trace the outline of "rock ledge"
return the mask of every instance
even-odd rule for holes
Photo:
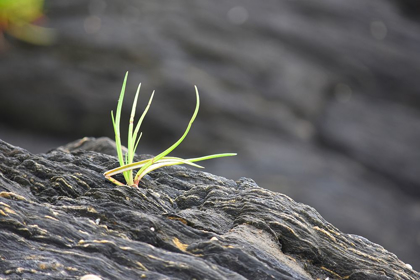
[[[236,181],[182,167],[168,167],[153,172],[141,181],[140,188],[116,187],[104,179],[103,172],[118,165],[115,157],[101,152],[112,153],[112,140],[86,138],[43,154],[35,155],[0,140],[0,272],[0,279],[79,279],[88,273],[107,279],[327,279],[420,279],[420,274],[401,261],[392,253],[362,237],[343,233],[323,219],[313,208],[295,201],[284,195],[261,188],[252,179],[242,178]]]

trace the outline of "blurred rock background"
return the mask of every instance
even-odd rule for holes
[[[180,156],[195,156],[220,152],[238,152],[237,157],[205,162],[206,171],[234,179],[244,176],[253,178],[260,186],[287,194],[296,200],[313,206],[329,221],[344,232],[358,234],[382,245],[419,271],[420,264],[420,6],[416,0],[290,1],[286,0],[213,2],[208,0],[190,1],[79,0],[55,1],[45,1],[44,12],[49,20],[46,25],[55,29],[56,42],[48,46],[36,46],[22,42],[6,34],[0,49],[0,138],[35,153],[40,153],[85,136],[114,136],[109,112],[115,109],[125,71],[130,71],[124,111],[126,125],[132,99],[138,82],[142,82],[139,113],[145,105],[152,90],[156,90],[155,99],[143,126],[144,133],[138,153],[156,154],[175,142],[184,131],[195,105],[194,84],[199,87],[202,102],[199,115],[187,139],[173,154]]]

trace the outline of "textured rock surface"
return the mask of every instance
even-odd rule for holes
[[[181,167],[163,168],[142,179],[140,188],[116,187],[104,179],[102,172],[116,165],[116,157],[81,149],[89,147],[93,150],[112,151],[112,142],[107,140],[84,139],[44,154],[35,155],[0,140],[0,273],[0,277],[8,279],[79,279],[82,275],[93,274],[105,279],[323,279],[419,279],[420,274],[409,268],[392,253],[360,236],[343,233],[326,221],[311,207],[294,201],[285,195],[260,188],[252,179],[242,178],[236,181]]]
[[[420,266],[420,148],[420,112],[420,24],[417,0],[289,1],[285,0],[253,1],[224,1],[216,5],[210,0],[197,1],[173,0],[169,1],[95,0],[46,1],[49,26],[56,28],[58,39],[56,44],[48,47],[34,47],[8,39],[9,49],[0,55],[0,138],[35,151],[45,151],[83,136],[112,136],[109,112],[114,109],[125,71],[130,69],[127,102],[131,101],[138,81],[143,83],[141,100],[144,104],[148,94],[156,90],[155,100],[144,126],[140,153],[156,153],[173,143],[184,129],[194,105],[193,84],[197,84],[201,92],[202,106],[197,121],[185,143],[176,150],[177,155],[184,156],[228,151],[239,152],[239,157],[206,163],[207,171],[230,178],[251,177],[261,186],[287,194],[297,201],[311,205],[342,231],[358,234],[382,245],[419,270]],[[126,117],[130,106],[125,106]]]

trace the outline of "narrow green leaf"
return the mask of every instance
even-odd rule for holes
[[[138,176],[137,175],[134,181],[134,184],[138,184],[138,183],[145,175],[154,170],[164,167],[168,166],[185,164],[187,162],[181,161],[170,161],[166,162],[164,161],[160,161],[146,167]]]
[[[224,157],[235,156],[238,154],[236,153],[219,153],[221,154],[216,154],[210,155],[194,158],[186,159],[186,161],[193,162],[195,162],[207,160],[211,159]]]
[[[117,174],[123,173],[123,172],[140,168],[145,164],[152,160],[154,158],[150,158],[145,160],[121,166],[107,171],[103,174],[106,176],[113,176]]]
[[[138,133],[144,118],[148,111],[150,107],[153,100],[154,95],[155,91],[153,91],[149,100],[148,104],[142,114],[138,122],[133,135],[133,139],[136,140],[137,136]],[[135,145],[133,149],[133,156],[134,156],[138,144],[142,134],[141,133],[138,140],[137,140]],[[132,161],[132,159],[134,158],[131,158],[131,163]]]
[[[193,162],[206,160],[210,159],[238,155],[235,153],[225,153],[221,154],[216,154],[205,156],[202,157],[189,159],[173,158],[166,160],[162,159],[158,162],[156,162],[152,164],[146,168],[137,176],[136,177],[133,184],[137,185],[140,180],[147,174],[152,171],[166,166],[178,165],[187,164],[192,165],[197,167]],[[202,166],[199,166],[198,167],[203,168]]]
[[[198,113],[200,105],[200,102],[198,90],[196,86],[195,85],[196,95],[196,105],[195,110],[191,119],[190,120],[188,125],[184,133],[179,140],[163,152],[157,156],[155,157],[156,161],[165,156],[175,149],[175,148],[180,145],[185,138],[189,132],[190,129]]]
[[[122,107],[124,96],[128,74],[128,71],[127,71],[124,79],[120,95],[117,106],[117,110],[115,116],[115,120],[113,114],[112,115],[113,125],[114,123],[115,140],[118,157],[120,164],[120,165],[124,165],[124,159],[123,155],[122,148],[120,133],[120,123]],[[127,175],[128,174],[124,174],[125,180],[128,181],[129,179]]]
[[[135,144],[134,151],[138,150],[137,149],[137,147],[139,143],[142,136],[142,133],[140,133],[139,137],[138,137],[136,145]]]
[[[199,110],[200,102],[198,90],[196,86],[195,85],[196,97],[196,105],[195,110],[191,119],[190,120],[188,125],[184,133],[179,140],[163,152],[161,153],[157,156],[150,162],[142,167],[138,172],[134,180],[136,182],[141,175],[143,171],[147,169],[149,166],[158,161],[165,156],[175,149],[184,140],[188,133],[197,115]]]
[[[131,170],[138,169],[142,167],[146,164],[153,160],[153,158],[151,158],[145,160],[129,164],[115,168],[111,170],[106,171],[104,174],[106,176],[113,176],[117,174],[123,173],[123,172]],[[182,161],[183,163],[181,164],[188,164],[195,167],[199,168],[203,168],[205,167],[196,164],[191,161],[176,157],[166,157],[162,159],[158,162]]]
[[[125,163],[127,164],[131,163],[134,156],[134,152],[133,150],[136,142],[136,138],[133,137],[133,131],[135,114],[137,103],[139,93],[141,86],[141,84],[139,84],[132,106],[132,108],[129,121],[128,140],[128,148],[127,146],[128,152],[128,161]]]

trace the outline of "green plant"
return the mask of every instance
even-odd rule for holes
[[[237,153],[229,153],[215,154],[201,157],[186,159],[166,156],[171,152],[185,139],[198,113],[200,103],[198,90],[195,85],[196,97],[196,105],[195,110],[184,133],[179,140],[167,149],[158,155],[152,158],[137,162],[133,162],[134,155],[141,137],[142,133],[139,134],[141,124],[146,114],[149,109],[154,95],[154,91],[134,130],[134,121],[137,101],[140,89],[139,84],[133,103],[130,117],[128,135],[127,152],[123,156],[123,147],[121,143],[120,130],[120,124],[122,105],[124,97],[125,89],[128,73],[128,71],[125,76],[119,99],[115,116],[113,112],[111,112],[112,121],[115,134],[115,141],[120,167],[108,171],[104,173],[105,177],[116,185],[121,186],[127,185],[132,186],[138,186],[140,180],[148,173],[156,169],[166,166],[185,164],[200,168],[204,168],[194,163],[205,160],[222,157],[235,156]],[[123,184],[111,176],[122,173],[127,184]],[[136,169],[139,169],[134,177],[132,172]]]
[[[0,49],[3,38],[3,31],[16,38],[33,44],[42,45],[49,45],[54,41],[55,35],[54,30],[37,25],[45,19],[43,12],[44,0],[0,0]]]

